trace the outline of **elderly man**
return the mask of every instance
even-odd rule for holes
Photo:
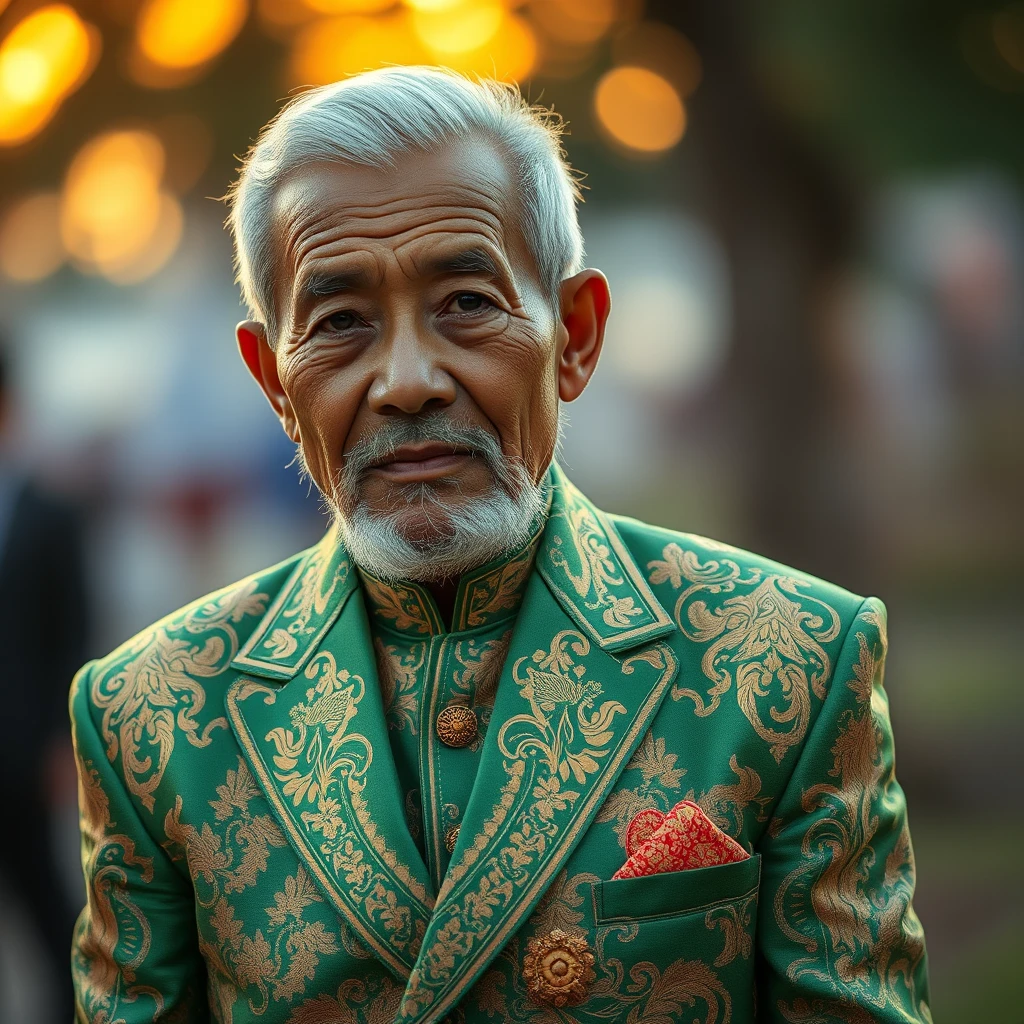
[[[915,871],[882,685],[886,639],[883,605],[720,543],[603,514],[554,465],[561,404],[578,398],[596,368],[611,300],[605,277],[583,267],[575,188],[555,123],[506,87],[420,68],[380,70],[301,95],[272,121],[246,159],[230,202],[240,279],[252,317],[236,330],[242,356],[333,512],[333,528],[318,546],[182,609],[80,672],[72,689],[88,902],[77,927],[72,960],[81,1021],[380,1022],[488,1021],[917,1022],[930,1020],[922,933],[911,905]]]

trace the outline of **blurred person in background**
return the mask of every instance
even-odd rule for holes
[[[597,367],[611,300],[604,275],[584,268],[575,183],[553,118],[527,106],[514,89],[424,68],[389,68],[301,95],[270,124],[247,158],[230,200],[240,279],[253,318],[237,328],[241,352],[334,516],[320,545],[173,613],[79,674],[72,690],[88,902],[75,933],[73,963],[79,1020],[380,1021],[606,1019],[698,1016],[709,1021],[931,1021],[923,933],[911,905],[916,875],[882,681],[887,646],[883,605],[725,544],[600,513],[554,463],[562,405],[579,397]]]
[[[58,864],[51,837],[52,814],[75,799],[75,767],[66,716],[66,685],[86,654],[89,617],[81,515],[71,503],[49,492],[20,465],[12,439],[13,398],[7,345],[0,340],[0,649],[3,653],[0,691],[7,727],[0,748],[0,769],[5,782],[4,803],[6,834],[0,845],[0,872],[5,897],[15,900],[33,927],[52,979],[52,1020],[66,1022],[73,1010],[73,992],[67,968],[76,908],[63,884],[65,873]]]

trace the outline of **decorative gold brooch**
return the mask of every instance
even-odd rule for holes
[[[556,1007],[581,1004],[586,997],[588,985],[596,978],[592,969],[595,959],[585,938],[556,929],[543,936],[530,939],[527,945],[523,973],[529,995],[535,1002],[551,1004]]]

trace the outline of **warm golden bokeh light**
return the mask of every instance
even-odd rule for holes
[[[415,34],[404,11],[376,18],[358,16],[324,19],[313,23],[298,33],[292,53],[290,77],[294,85],[319,85],[335,81],[348,75],[387,64],[407,65],[433,62]]]
[[[157,67],[178,70],[196,67],[206,63],[225,49],[235,38],[245,22],[248,12],[248,0],[146,0],[139,14],[136,31],[136,41],[140,54]]]
[[[146,245],[141,247],[133,258],[112,260],[99,267],[104,276],[116,284],[125,285],[138,283],[153,275],[165,265],[176,250],[181,240],[184,224],[184,215],[180,204],[176,198],[163,192],[159,197],[155,227]]]
[[[95,65],[100,45],[99,32],[84,22],[69,5],[57,4],[43,7],[28,15],[14,27],[0,45],[0,145],[13,145],[26,141],[44,127],[56,112],[62,100],[82,83]]]
[[[66,257],[59,230],[60,198],[55,192],[43,192],[26,197],[9,209],[0,223],[0,270],[7,278],[20,283],[34,282],[47,277],[59,268]]]
[[[395,0],[302,0],[298,3],[294,0],[290,1],[297,6],[303,5],[318,13],[325,14],[373,14],[383,12],[394,5]]]
[[[465,0],[403,0],[406,6],[415,10],[432,12],[443,11],[458,7],[462,5]]]
[[[505,15],[495,35],[486,45],[466,52],[445,54],[438,62],[463,73],[494,77],[500,80],[519,82],[527,78],[534,71],[538,56],[538,46],[534,30],[523,18],[513,15]]]
[[[677,144],[684,134],[686,123],[685,109],[681,97],[669,81],[654,72],[642,67],[619,67],[607,72],[600,80],[595,91],[595,109],[600,125],[616,141],[630,149],[645,153],[661,152]]]
[[[174,251],[181,233],[181,211],[176,199],[160,191],[166,155],[158,137],[149,131],[116,131],[103,134],[87,143],[73,159],[66,178],[60,213],[61,234],[65,246],[81,269],[100,273],[120,283],[139,280],[158,269]]]
[[[669,25],[651,21],[640,21],[625,27],[613,36],[611,51],[614,64],[626,66],[641,66],[654,71],[669,81],[685,100],[697,89],[702,77],[702,63],[696,48],[686,36]]]
[[[531,0],[529,7],[530,14],[544,33],[554,39],[577,44],[595,42],[607,33],[613,24],[618,13],[616,0]]]
[[[425,46],[442,62],[445,57],[479,50],[493,39],[501,26],[505,12],[501,3],[496,0],[464,0],[459,4],[437,10],[417,10],[412,15],[414,30]]]

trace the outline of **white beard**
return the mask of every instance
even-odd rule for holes
[[[534,482],[522,462],[506,459],[494,437],[478,427],[468,428],[449,422],[443,413],[435,413],[409,421],[399,421],[351,451],[330,495],[324,495],[344,545],[356,563],[371,574],[389,583],[404,580],[426,583],[458,578],[465,572],[512,553],[524,546],[539,526],[547,505],[546,484]],[[487,464],[495,481],[490,493],[475,499],[448,501],[430,482],[403,487],[406,508],[383,514],[373,511],[366,502],[355,500],[363,468],[405,443],[428,440],[469,445]],[[401,523],[408,518],[408,505],[419,504],[422,516],[435,529],[436,539],[411,541]],[[563,418],[560,411],[558,442],[562,434]],[[301,450],[297,457],[301,467],[305,468]]]

